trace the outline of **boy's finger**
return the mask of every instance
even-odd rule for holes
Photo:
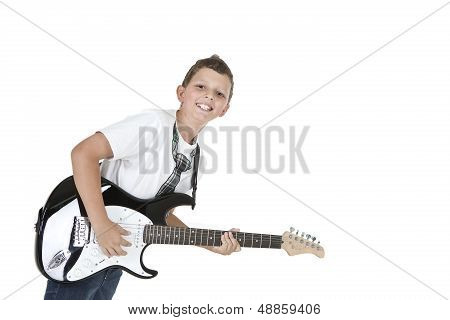
[[[120,226],[119,227],[119,232],[123,235],[129,235],[132,233],[126,230]]]
[[[227,235],[226,234],[225,239],[228,245],[231,246],[233,245],[232,239],[231,241],[229,234],[228,236],[228,232]]]
[[[132,245],[130,242],[122,238],[121,245],[127,247],[131,247]]]

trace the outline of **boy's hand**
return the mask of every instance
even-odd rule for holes
[[[242,250],[238,242],[233,236],[231,232],[226,232],[221,236],[222,244],[220,247],[211,247],[210,250],[216,253],[224,255],[229,255],[234,252],[238,252]],[[229,231],[236,232],[240,231],[240,229],[234,228]]]
[[[101,223],[102,224],[97,224],[94,228],[97,238],[98,243],[102,250],[105,255],[109,257],[114,256],[124,256],[127,254],[122,248],[122,246],[129,247],[131,246],[131,243],[124,239],[122,236],[130,235],[131,233],[127,231],[117,224],[108,219]]]

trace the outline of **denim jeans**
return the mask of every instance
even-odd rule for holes
[[[44,300],[111,300],[115,292],[122,274],[122,270],[117,268],[104,270],[95,275],[90,278],[73,283],[58,283],[48,279]]]

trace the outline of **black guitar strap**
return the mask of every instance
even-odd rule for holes
[[[197,179],[199,163],[200,155],[200,148],[198,144],[197,145],[196,151],[194,159],[194,164],[191,181],[191,185],[193,190],[192,193],[192,197],[194,201],[193,200],[192,210],[195,208],[196,202]]]

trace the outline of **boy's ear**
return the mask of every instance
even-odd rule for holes
[[[177,98],[180,101],[178,102],[182,102],[184,101],[184,97],[185,91],[186,90],[182,85],[178,85],[176,90]]]

